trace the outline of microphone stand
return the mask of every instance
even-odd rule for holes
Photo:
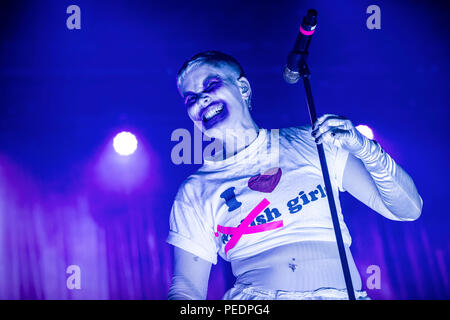
[[[333,193],[324,150],[322,142],[321,144],[316,144],[318,152],[325,185],[326,192],[331,214],[336,240],[338,248],[349,300],[356,300],[348,263],[341,231],[340,227]],[[306,61],[307,52],[297,53],[302,55],[299,60],[299,76],[303,79],[304,87],[306,92],[307,104],[312,125],[316,122],[317,116],[313,99],[311,87],[309,79],[311,75],[308,67]]]

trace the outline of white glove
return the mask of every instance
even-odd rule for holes
[[[347,151],[352,154],[358,153],[363,148],[365,137],[353,126],[352,122],[344,117],[331,114],[326,114],[318,118],[313,127],[312,134],[318,144],[323,142],[335,145],[336,147],[343,148]]]
[[[382,200],[387,209],[395,216],[402,220],[416,220],[420,215],[422,210],[423,202],[411,178],[381,147],[375,140],[369,139],[361,134],[353,125],[350,120],[340,116],[329,114],[325,114],[314,123],[312,134],[317,144],[324,142],[344,149],[361,160],[375,183]]]

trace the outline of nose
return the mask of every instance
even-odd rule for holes
[[[206,106],[210,103],[211,99],[211,97],[210,96],[206,94],[202,94],[202,95],[199,100],[201,106],[205,107]]]

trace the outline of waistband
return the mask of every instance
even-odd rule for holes
[[[274,290],[256,287],[245,286],[237,284],[224,295],[224,299],[237,299],[260,300],[348,300],[348,294],[346,289],[326,288],[322,288],[312,291],[294,291]],[[355,290],[355,298],[358,300],[371,300],[366,291],[359,290]]]

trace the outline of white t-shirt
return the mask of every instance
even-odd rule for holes
[[[260,129],[257,138],[246,148],[233,157],[222,160],[205,159],[204,164],[197,172],[187,178],[180,187],[173,204],[170,216],[170,229],[167,242],[215,264],[217,264],[217,252],[227,261],[246,258],[275,247],[301,241],[336,241],[316,145],[311,134],[311,126],[271,129]],[[351,237],[343,219],[338,194],[342,187],[342,178],[348,153],[342,149],[324,144],[325,152],[344,243],[350,247]]]

